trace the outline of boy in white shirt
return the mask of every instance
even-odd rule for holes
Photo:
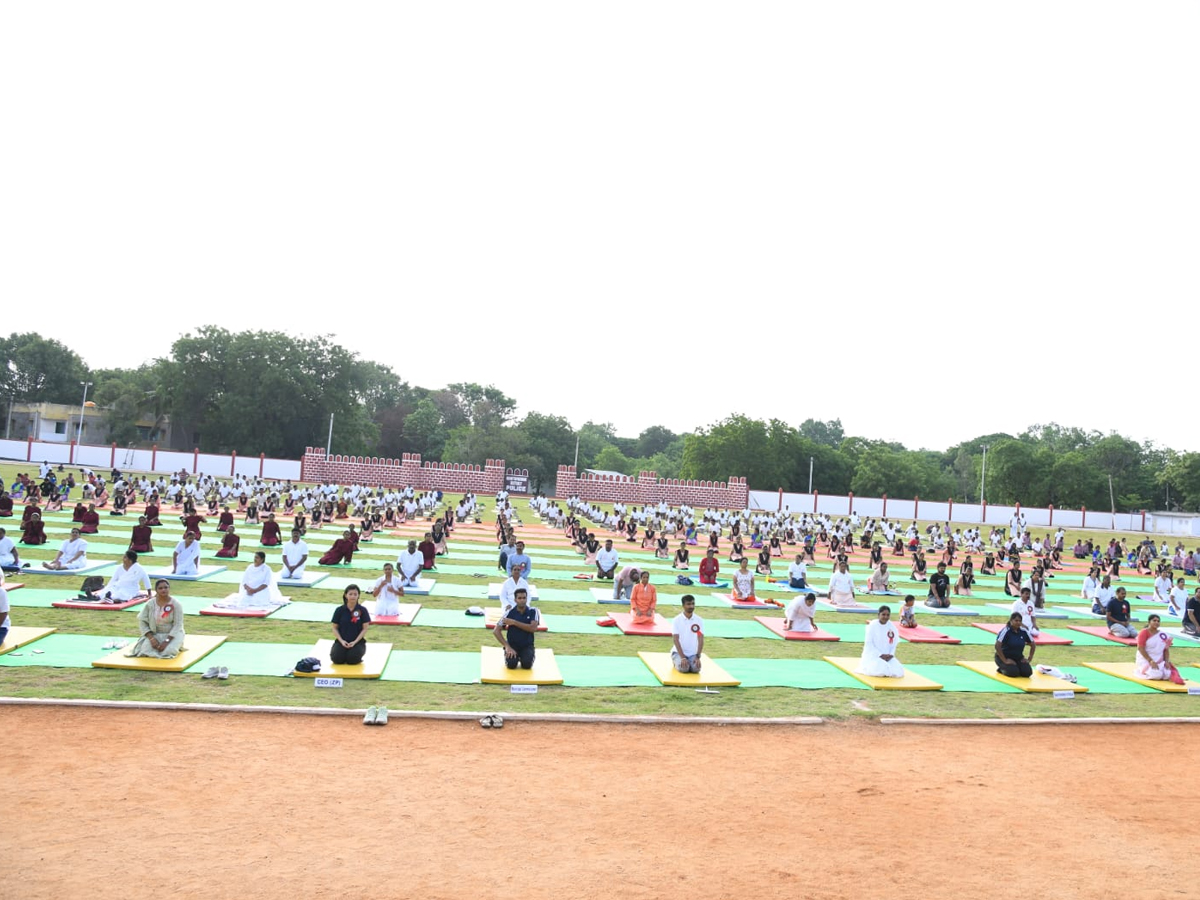
[[[681,600],[683,611],[674,618],[672,625],[673,646],[671,657],[674,668],[681,673],[699,673],[701,669],[701,656],[704,644],[703,621],[695,612],[695,597],[687,593]]]

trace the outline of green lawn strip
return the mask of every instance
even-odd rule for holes
[[[31,643],[15,651],[0,655],[0,667],[19,667],[40,666],[56,668],[91,668],[91,662],[113,651],[102,648],[104,644],[118,637],[133,641],[130,636],[118,630],[106,636],[71,634],[52,634]]]
[[[296,662],[312,653],[313,643],[280,644],[257,642],[226,642],[185,671],[184,675],[202,673],[211,667],[227,667],[232,675],[281,676],[289,674],[293,669]]]
[[[906,669],[943,685],[943,690],[950,692],[990,693],[1023,693],[1020,689],[994,680],[964,667],[953,665],[907,664]]]

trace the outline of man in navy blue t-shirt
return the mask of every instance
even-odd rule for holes
[[[541,619],[537,609],[528,605],[528,591],[524,588],[518,588],[514,593],[515,606],[508,610],[507,614],[498,621],[494,631],[495,637],[504,648],[506,667],[514,670],[519,664],[521,669],[532,669],[535,657],[534,638]]]

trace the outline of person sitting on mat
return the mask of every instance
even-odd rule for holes
[[[756,569],[756,574],[762,575],[770,577],[772,573],[771,562],[771,556],[769,547],[763,547],[758,553]]]
[[[350,531],[343,531],[342,537],[335,540],[332,545],[319,559],[319,565],[339,565],[343,563],[351,563],[355,547]]]
[[[1136,677],[1148,680],[1157,680],[1170,681],[1176,684],[1183,684],[1184,680],[1170,659],[1170,648],[1173,641],[1171,636],[1160,630],[1161,617],[1157,614],[1151,614],[1148,618],[1148,626],[1140,631],[1137,638],[1135,665],[1134,673]]]
[[[432,532],[425,532],[423,541],[418,545],[417,549],[421,553],[423,560],[422,566],[424,571],[430,571],[435,567],[436,563],[437,547],[433,539]]]
[[[222,532],[226,532],[234,523],[234,517],[229,507],[225,506],[218,519],[217,531]]]
[[[699,565],[699,580],[702,585],[716,585],[719,571],[719,562],[716,558],[715,551],[711,548],[706,551],[706,555]]]
[[[678,569],[685,570],[689,569],[690,557],[690,552],[687,547],[686,541],[681,541],[679,546],[674,555],[673,564],[673,568]]]
[[[499,597],[501,604],[501,616],[505,615],[507,611],[516,605],[516,592],[524,590],[528,596],[529,585],[523,574],[523,567],[520,563],[513,567],[510,575],[502,584],[499,591]]]
[[[879,607],[877,619],[871,621],[865,626],[864,645],[859,665],[857,669],[859,674],[876,677],[903,677],[905,673],[902,665],[896,657],[896,650],[899,639],[898,629],[890,620],[890,607],[886,605]]]
[[[80,528],[81,534],[99,534],[100,515],[96,510],[95,504],[89,504],[88,508],[83,514],[80,521]]]
[[[888,566],[886,562],[880,562],[878,567],[872,574],[868,582],[868,592],[879,593],[885,593],[891,590],[888,570]]]
[[[828,586],[828,603],[837,606],[853,606],[857,604],[855,587],[853,578],[848,571],[848,562],[844,559],[840,559],[837,566],[837,570],[831,575]]]
[[[532,669],[535,661],[535,635],[541,619],[538,610],[528,604],[528,591],[520,587],[514,594],[515,605],[502,614],[492,632],[504,649],[505,664],[508,669]]]
[[[681,599],[682,611],[672,621],[673,648],[671,652],[672,666],[681,673],[700,673],[704,642],[703,619],[695,613],[695,596],[686,593]]]
[[[1024,627],[1022,614],[1014,611],[1010,616],[1008,622],[999,632],[994,646],[995,662],[999,673],[1012,678],[1027,678],[1032,676],[1032,662],[1036,648],[1033,637]],[[1029,652],[1028,657],[1024,658],[1024,650],[1027,645]]]
[[[1021,596],[1012,603],[1011,612],[1022,617],[1022,625],[1031,636],[1035,638],[1040,634],[1037,624],[1036,615],[1037,609],[1032,599],[1031,589],[1027,586],[1021,589]]]
[[[184,534],[183,540],[178,543],[173,553],[172,575],[180,576],[193,576],[198,575],[201,547],[193,532],[189,531]]]
[[[795,590],[807,590],[807,564],[804,560],[804,553],[798,553],[788,569],[788,581],[789,587]]]
[[[910,578],[911,581],[927,581],[927,562],[925,558],[923,550],[918,546],[914,553]]]
[[[360,665],[366,652],[366,634],[371,618],[367,609],[359,604],[360,590],[356,584],[350,584],[343,592],[343,603],[334,611],[331,626],[334,638],[330,653],[330,661],[336,665]]]
[[[101,591],[95,592],[92,596],[106,603],[123,603],[134,599],[149,598],[151,591],[151,582],[145,570],[138,562],[138,553],[128,550],[124,553],[121,563],[110,577],[108,584]]]
[[[1099,586],[1094,591],[1092,595],[1092,613],[1098,615],[1104,615],[1106,611],[1108,604],[1115,596],[1115,592],[1111,586],[1111,577],[1107,575],[1103,575]]]
[[[0,646],[4,643],[8,632],[11,626],[10,613],[10,605],[7,591],[4,586],[3,576],[0,572]]]
[[[274,573],[266,563],[266,556],[264,551],[255,551],[253,559],[253,563],[244,570],[236,603],[239,609],[268,609],[284,605],[286,602],[279,591]]]
[[[141,607],[138,616],[140,638],[124,656],[129,657],[145,657],[167,659],[176,657],[183,647],[185,637],[184,626],[184,613],[180,604],[170,595],[170,584],[164,577],[154,582],[155,598]]]
[[[262,525],[260,539],[260,543],[264,546],[279,546],[282,542],[281,529],[273,514],[270,514]]]
[[[44,523],[39,514],[35,513],[29,520],[23,522],[22,527],[22,536],[20,539],[20,543],[32,546],[44,545],[47,541],[47,536],[44,529]]]
[[[740,568],[733,574],[731,598],[734,602],[755,602],[755,574],[748,569],[748,559],[744,557],[740,561]]]
[[[966,556],[959,570],[959,575],[954,587],[954,594],[968,597],[972,596],[972,590],[975,580],[973,563],[970,556]]]
[[[216,552],[215,556],[219,558],[228,559],[237,558],[240,547],[240,536],[236,534],[235,526],[230,525],[222,538],[222,547]]]
[[[904,628],[914,628],[918,627],[915,615],[915,596],[906,594],[900,612],[900,626]]]
[[[1183,632],[1193,637],[1200,636],[1200,586],[1198,586],[1194,594],[1188,598],[1184,610],[1182,628]]]
[[[43,563],[44,568],[56,571],[82,569],[88,566],[87,552],[88,544],[80,537],[80,529],[76,527],[71,530],[69,539],[63,541],[54,559]]]
[[[1123,586],[1116,589],[1115,597],[1108,602],[1105,612],[1109,632],[1115,636],[1126,638],[1134,638],[1138,637],[1138,632],[1130,623],[1131,615],[1130,605],[1126,599],[1126,590]]]
[[[996,575],[996,565],[995,554],[989,551],[984,554],[984,558],[980,570],[980,574],[985,575]]]
[[[131,529],[131,537],[128,549],[138,553],[153,553],[152,543],[153,531],[149,525],[145,516],[139,516],[138,523]]]
[[[643,570],[640,574],[638,583],[633,587],[630,602],[630,612],[632,616],[632,623],[637,625],[654,623],[657,604],[657,595],[656,588],[650,584],[650,572]]]
[[[929,577],[929,590],[925,605],[934,608],[948,608],[950,604],[950,582],[949,577],[946,573],[946,562],[938,561],[936,573]]]
[[[669,540],[665,534],[661,534],[655,541],[655,557],[659,559],[666,559],[670,557],[669,544]]]
[[[417,549],[417,544],[416,540],[409,540],[407,550],[398,555],[397,568],[405,587],[418,587],[419,579],[424,567],[424,557]],[[506,568],[511,569],[506,562]]]
[[[610,580],[614,578],[619,559],[619,554],[613,547],[613,539],[606,539],[603,549],[597,552],[595,561],[597,569],[596,579]]]
[[[14,542],[7,535],[6,529],[0,527],[0,570],[7,571],[17,571],[21,569],[22,565],[19,558],[19,553]]]
[[[285,580],[300,580],[304,579],[305,566],[309,553],[307,543],[301,539],[302,532],[298,529],[293,529],[290,540],[282,547],[282,558],[281,578]]]
[[[815,621],[815,609],[816,595],[810,592],[793,598],[786,607],[784,611],[784,630],[805,633],[810,633],[817,630],[817,625]]]
[[[395,574],[393,563],[385,563],[383,567],[383,575],[376,580],[371,590],[372,594],[376,601],[376,617],[384,616],[391,617],[400,616],[400,600],[404,595],[403,585],[400,578]]]

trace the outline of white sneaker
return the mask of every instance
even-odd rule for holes
[[[388,710],[386,706],[380,706],[377,710],[377,714],[373,724],[378,725],[387,725],[388,721]]]
[[[371,705],[367,710],[364,716],[363,723],[365,725],[374,725],[376,722],[378,711],[377,707]]]
[[[217,677],[219,673],[219,669],[216,667],[210,667],[200,676],[204,679],[212,679]]]
[[[226,680],[229,676],[229,672],[228,668],[221,666],[218,671],[217,678],[221,680]]]

